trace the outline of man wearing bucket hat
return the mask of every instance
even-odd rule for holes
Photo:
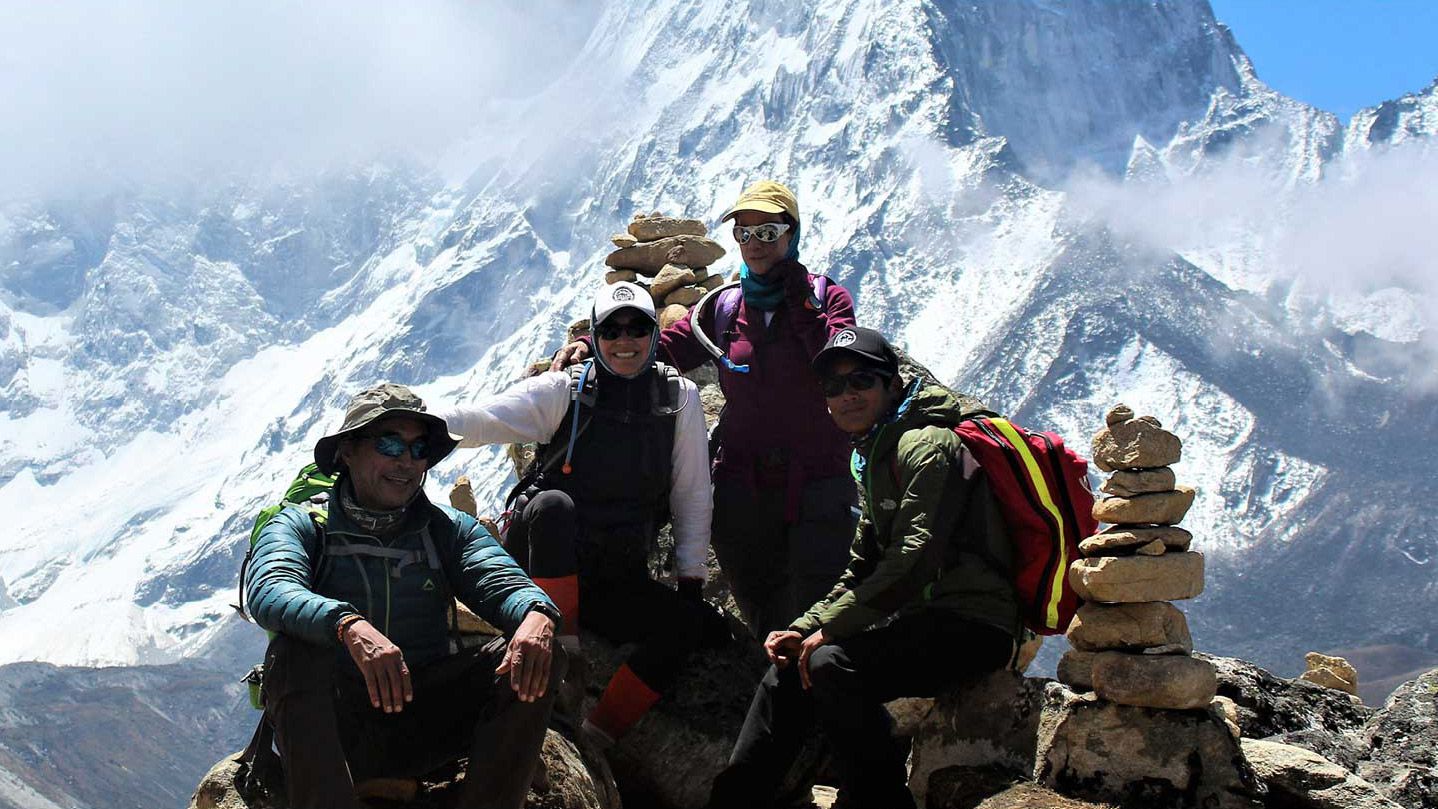
[[[853,301],[848,291],[825,276],[812,274],[799,261],[800,209],[794,192],[776,181],[762,180],[747,187],[721,219],[734,222],[733,233],[741,252],[740,282],[718,290],[659,336],[659,357],[683,372],[714,361],[727,403],[715,431],[713,546],[739,608],[755,637],[786,627],[803,609],[827,592],[847,564],[857,494],[848,473],[849,441],[828,416],[811,361],[833,334],[854,324]],[[581,342],[566,347],[556,356],[555,368],[587,355],[591,347]]]
[[[832,747],[841,783],[839,804],[859,809],[900,809],[916,805],[906,785],[905,752],[894,743],[884,702],[903,696],[936,696],[967,677],[1003,668],[1010,661],[1021,621],[1010,569],[1014,549],[984,473],[952,428],[969,414],[984,411],[974,399],[961,399],[945,388],[902,381],[896,353],[881,333],[860,327],[839,330],[813,361],[833,422],[854,440],[853,469],[863,491],[861,520],[853,540],[851,561],[834,589],[785,629],[771,633],[764,643],[771,665],[757,689],[727,767],[714,781],[710,809],[737,809],[771,804],[808,729],[817,724]]]
[[[428,501],[422,490],[427,470],[453,450],[459,439],[405,386],[384,383],[352,397],[341,428],[317,441],[313,456],[321,472],[337,475],[326,520],[289,506],[264,526],[255,544],[245,590],[253,619],[274,634],[266,655],[263,694],[266,717],[274,729],[291,807],[362,807],[353,784],[363,778],[422,775],[465,754],[469,760],[460,806],[522,807],[554,702],[550,683],[563,675],[564,653],[550,649],[559,610],[472,517]],[[450,627],[454,598],[507,634],[483,646],[460,651]]]
[[[685,658],[699,645],[707,625],[712,637],[718,616],[701,602],[711,522],[710,476],[705,423],[696,385],[654,361],[658,341],[655,309],[649,292],[635,283],[621,282],[599,288],[591,310],[591,328],[599,350],[594,360],[565,371],[553,371],[522,380],[497,395],[447,413],[447,423],[464,438],[460,446],[473,447],[496,443],[541,442],[537,457],[512,494],[504,543],[562,609],[561,645],[572,653],[578,651],[580,626],[616,643],[636,642],[637,646],[612,678],[583,725],[591,738],[605,746],[623,736],[676,680]],[[678,590],[650,578],[647,556],[666,518],[672,520]]]

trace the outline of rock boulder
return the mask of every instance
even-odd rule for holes
[[[1153,469],[1119,470],[1114,472],[1110,478],[1101,485],[1100,490],[1109,495],[1125,497],[1148,493],[1169,491],[1174,489],[1176,484],[1175,473],[1171,467],[1161,467]]]
[[[1354,667],[1342,658],[1325,655],[1315,652],[1310,652],[1305,655],[1307,669],[1299,678],[1323,686],[1346,692],[1354,696],[1358,696],[1358,673]]]
[[[1123,526],[1113,526],[1080,542],[1080,551],[1085,556],[1119,556],[1131,554],[1155,541],[1163,542],[1167,551],[1187,551],[1193,538],[1187,530],[1174,526],[1141,527]]]
[[[1267,786],[1269,805],[1318,809],[1402,809],[1400,805],[1383,796],[1375,786],[1317,754],[1301,748],[1270,741],[1246,739],[1242,741],[1242,751],[1259,779]]]
[[[1079,609],[1067,632],[1068,641],[1078,650],[1095,652],[1108,650],[1127,651],[1139,651],[1146,648],[1171,646],[1181,648],[1185,653],[1192,651],[1192,640],[1184,613],[1165,601],[1110,605],[1089,603]]]
[[[1116,652],[1104,652],[1097,655],[1092,666],[1093,688],[1099,697],[1122,705],[1175,710],[1199,710],[1209,707],[1217,691],[1217,681],[1213,664],[1185,655],[1139,655]]]
[[[1185,486],[1180,486],[1172,491],[1141,494],[1130,497],[1107,497],[1097,501],[1092,510],[1093,517],[1100,522],[1115,524],[1173,525],[1181,521],[1192,505],[1195,495],[1195,489]]]
[[[1148,809],[1258,809],[1258,784],[1241,753],[1238,744],[1220,719],[1208,711],[1161,711],[1121,705],[1078,694],[1055,682],[1046,688],[1044,710],[1040,721],[1034,777],[1038,782],[1066,796]]]
[[[1195,551],[1157,556],[1099,557],[1076,560],[1070,567],[1070,581],[1082,600],[1090,602],[1129,603],[1180,600],[1194,597],[1202,593],[1204,582],[1203,556]]]
[[[627,229],[629,235],[639,242],[649,242],[665,238],[683,235],[705,236],[707,231],[703,223],[698,220],[673,218],[665,216],[652,216],[631,221]]]
[[[1093,461],[1104,473],[1122,469],[1152,468],[1169,466],[1181,460],[1181,442],[1178,437],[1162,428],[1159,422],[1151,417],[1146,416],[1110,424],[1098,432],[1092,441]]]
[[[702,236],[682,235],[663,238],[650,242],[641,242],[631,247],[618,249],[606,258],[606,265],[620,269],[631,269],[645,276],[654,276],[667,264],[682,264],[688,267],[707,267],[719,260],[726,252],[717,242]]]

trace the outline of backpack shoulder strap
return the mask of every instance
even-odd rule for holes
[[[729,340],[727,335],[731,332],[737,320],[738,309],[742,301],[742,290],[737,284],[722,291],[718,296],[715,304],[714,317],[715,343],[723,352],[727,353]]]
[[[659,416],[674,416],[683,410],[687,403],[682,383],[683,378],[676,368],[661,362],[655,362],[653,413]]]

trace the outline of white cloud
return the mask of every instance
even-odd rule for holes
[[[74,193],[79,189],[237,171],[249,175],[307,171],[390,154],[428,161],[480,122],[495,101],[531,95],[560,72],[582,44],[596,13],[595,4],[557,0],[487,0],[471,3],[433,1],[383,4],[331,2],[186,3],[149,1],[124,3],[17,4],[0,16],[0,110],[0,186],[7,193]]]

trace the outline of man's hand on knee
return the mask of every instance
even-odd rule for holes
[[[364,678],[372,706],[387,713],[397,713],[402,711],[405,703],[413,701],[413,693],[410,674],[400,649],[367,620],[362,619],[346,624],[341,639]]]
[[[510,642],[504,659],[495,674],[509,674],[511,687],[522,702],[533,702],[543,697],[548,689],[552,663],[552,646],[554,631],[554,623],[548,616],[536,611],[531,611],[526,616]]]
[[[795,656],[799,653],[803,637],[800,633],[791,630],[771,631],[764,642],[765,652],[770,662],[781,669],[786,667]]]
[[[799,648],[799,671],[802,687],[807,690],[811,688],[810,659],[813,653],[819,648],[829,642],[824,629],[820,628],[802,641]]]

